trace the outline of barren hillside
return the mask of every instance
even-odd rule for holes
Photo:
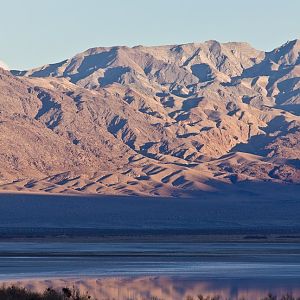
[[[0,190],[69,193],[89,193],[131,195],[195,196],[201,191],[218,191],[240,189],[243,183],[253,183],[269,181],[279,185],[300,184],[300,40],[293,40],[269,52],[258,51],[245,43],[229,43],[221,44],[216,41],[194,44],[148,47],[139,46],[131,48],[125,47],[93,48],[64,61],[28,71],[5,71],[0,69]]]

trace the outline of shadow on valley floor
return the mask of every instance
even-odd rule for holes
[[[268,182],[255,183],[251,182],[243,182],[229,185],[224,185],[219,192],[194,192],[191,198],[166,198],[144,197],[99,196],[91,195],[76,196],[45,194],[41,195],[33,194],[18,194],[0,193],[0,236],[43,235],[43,232],[51,235],[55,234],[90,235],[121,234],[125,235],[131,232],[135,235],[201,234],[270,234],[274,233],[292,235],[300,233],[300,221],[299,217],[300,203],[298,196],[300,191],[300,185],[285,185]]]

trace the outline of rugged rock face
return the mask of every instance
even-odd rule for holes
[[[245,43],[221,43],[210,41],[200,44],[192,44],[154,47],[132,47],[93,48],[62,62],[27,71],[0,71],[0,189],[17,190],[114,194],[131,194],[188,196],[197,195],[198,191],[209,191],[234,188],[241,182],[271,181],[275,183],[300,183],[300,40],[294,40],[270,52],[257,51]]]

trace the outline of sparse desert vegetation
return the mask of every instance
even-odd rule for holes
[[[43,292],[39,293],[23,287],[20,287],[13,285],[9,286],[2,286],[0,289],[0,300],[166,300],[155,296],[151,296],[148,298],[138,297],[129,297],[120,299],[116,298],[103,298],[95,299],[88,294],[90,293],[82,293],[75,287],[70,288],[66,287],[58,290],[51,288],[46,288]],[[238,298],[224,298],[218,295],[211,295],[205,296],[201,294],[194,296],[189,295],[182,299],[172,299],[175,300],[240,300],[300,300],[300,297],[296,297],[289,293],[283,295],[279,297],[271,293],[270,293],[265,296],[256,299]]]
[[[87,294],[81,294],[78,289],[74,287],[70,289],[71,288],[64,288],[60,290],[57,290],[50,288],[45,289],[45,291],[41,293],[31,291],[28,289],[23,287],[19,287],[12,285],[13,286],[6,287],[4,286],[0,288],[0,300],[92,300],[92,297]]]

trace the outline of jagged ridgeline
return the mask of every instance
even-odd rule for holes
[[[125,47],[93,48],[61,62],[26,71],[0,71],[0,184],[2,190],[16,190],[134,195],[187,196],[196,195],[200,191],[213,191],[228,188],[233,189],[242,182],[254,183],[268,181],[277,184],[294,184],[300,182],[300,40],[293,40],[269,52],[256,50],[246,43],[221,43],[210,41],[204,43],[151,47],[138,46],[131,48]]]

